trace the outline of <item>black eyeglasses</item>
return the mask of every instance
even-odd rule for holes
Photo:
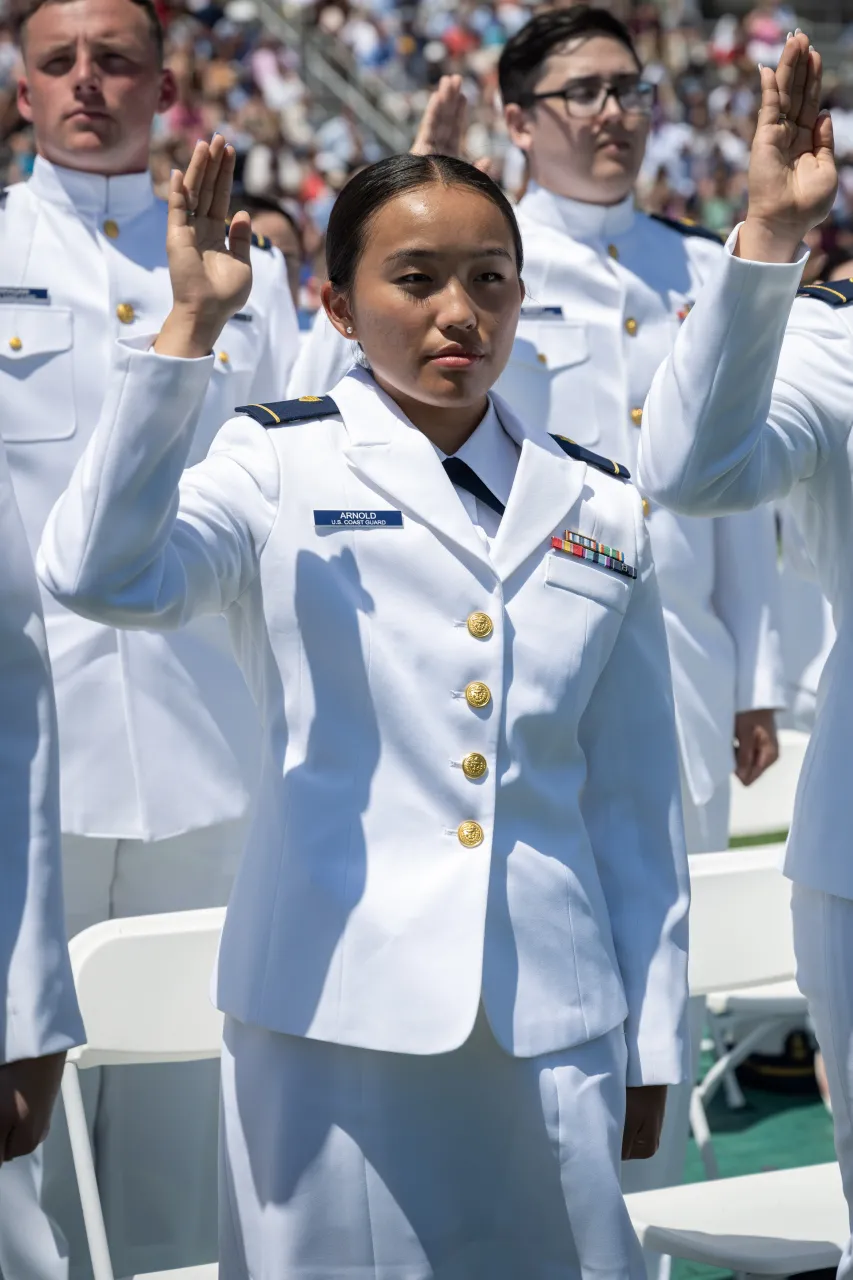
[[[655,88],[653,84],[634,77],[619,78],[611,81],[596,76],[580,78],[569,82],[559,90],[529,95],[529,102],[558,98],[563,100],[569,116],[579,119],[590,119],[600,114],[611,96],[615,99],[620,109],[627,114],[650,114],[654,100]]]

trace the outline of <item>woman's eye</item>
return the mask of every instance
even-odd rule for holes
[[[502,281],[506,278],[502,273],[493,271],[481,273],[478,277],[478,280],[486,283],[493,283]]]
[[[408,285],[429,283],[430,278],[425,273],[417,272],[413,272],[407,274],[402,277],[398,278],[397,283],[403,285],[410,284]]]

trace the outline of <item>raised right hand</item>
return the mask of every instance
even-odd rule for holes
[[[159,354],[186,356],[206,356],[228,319],[245,305],[253,284],[250,258],[251,226],[248,214],[238,213],[226,229],[236,153],[219,134],[209,143],[198,141],[185,174],[173,170],[170,183],[166,242],[174,305],[154,346]]]
[[[821,56],[809,47],[808,36],[800,32],[789,37],[776,70],[761,68],[762,101],[750,157],[748,214],[740,234],[738,251],[741,257],[772,261],[792,261],[803,236],[826,217],[832,207],[837,187],[831,120],[827,112],[819,112],[822,78]]]
[[[462,77],[458,75],[442,76],[437,87],[430,96],[418,129],[417,135],[410,149],[410,154],[417,155],[441,154],[461,158],[463,135],[467,112],[467,103],[462,90]]]

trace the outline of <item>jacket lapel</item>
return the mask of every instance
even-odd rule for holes
[[[357,369],[349,372],[331,393],[343,417],[349,441],[343,452],[348,465],[361,479],[406,515],[428,525],[441,541],[482,565],[489,565],[488,551],[446,475],[431,442],[407,421],[402,413],[380,389],[366,371]]]
[[[586,464],[571,459],[545,431],[530,434],[501,397],[492,395],[504,430],[521,446],[519,462],[507,505],[491,550],[492,562],[501,580],[505,581],[554,534],[562,535],[568,513],[584,490],[587,473]]]

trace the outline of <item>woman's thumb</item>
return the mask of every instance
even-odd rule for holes
[[[828,110],[824,110],[818,115],[813,134],[813,146],[815,154],[820,158],[834,159],[834,134],[831,116]]]

